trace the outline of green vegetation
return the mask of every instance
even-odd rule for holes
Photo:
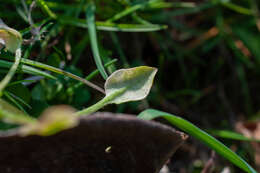
[[[164,118],[163,122],[168,123],[181,130],[193,137],[188,141],[189,145],[209,156],[207,150],[212,149],[222,156],[215,165],[215,172],[220,172],[226,165],[234,172],[243,170],[247,172],[256,172],[252,167],[260,167],[254,160],[255,152],[249,142],[260,142],[254,135],[249,137],[235,132],[239,131],[238,122],[250,120],[256,124],[259,116],[260,95],[259,91],[260,59],[260,35],[259,2],[255,0],[243,0],[233,1],[218,0],[192,1],[188,2],[167,0],[63,0],[9,0],[1,2],[0,11],[0,84],[0,127],[2,131],[20,126],[19,131],[20,135],[29,135],[34,134],[47,136],[77,125],[79,116],[86,116],[101,109],[105,111],[139,114],[139,118],[150,120],[156,118]],[[189,160],[190,166],[183,168],[188,172],[200,172],[207,163],[197,168],[194,160],[184,153],[179,161]],[[58,104],[69,105],[63,109],[52,108],[46,113],[41,114],[45,109]],[[193,140],[201,141],[206,146],[198,146]],[[196,159],[202,159],[199,153]],[[181,171],[177,167],[175,172]]]

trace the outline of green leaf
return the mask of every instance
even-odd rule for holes
[[[20,67],[18,68],[20,68],[22,72],[33,75],[37,76],[37,75],[45,77],[51,79],[56,79],[56,77],[52,76],[52,75],[45,72],[29,66],[25,65],[20,65]],[[13,64],[14,63],[3,60],[0,60],[0,67],[3,68],[10,68]]]
[[[239,156],[219,141],[191,123],[187,121],[180,117],[164,112],[152,109],[148,109],[139,114],[139,118],[147,120],[151,120],[152,119],[161,117],[165,119],[175,126],[194,137],[201,141],[221,155],[240,168],[245,171],[249,173],[258,173]]]
[[[109,102],[112,103],[119,104],[130,101],[135,101],[143,99],[148,95],[152,86],[153,82],[153,80],[157,71],[157,69],[152,67],[145,66],[141,66],[139,67],[132,68],[126,69],[122,69],[118,70],[113,73],[109,77],[106,81],[105,85],[105,89],[106,97],[116,92],[125,88],[125,92],[112,100]]]
[[[22,38],[21,34],[17,31],[9,27],[0,19],[0,51],[5,45],[6,50],[11,51],[9,52],[15,53],[18,48],[20,48],[20,47],[22,43]]]
[[[90,114],[95,112],[108,104],[119,104],[130,101],[135,101],[143,99],[148,95],[152,86],[153,80],[157,71],[157,69],[152,67],[145,66],[142,66],[133,68],[125,69],[121,69],[116,71],[110,75],[105,84],[105,90],[106,96],[101,100],[95,104],[87,108],[80,111],[76,112],[76,115],[82,116],[82,115],[86,116]]]
[[[120,24],[104,22],[102,21],[96,21],[96,24],[97,30],[108,31],[128,32],[149,32],[162,30],[167,28],[167,26],[166,25],[150,24],[152,25],[136,24],[125,24],[120,23]],[[86,20],[80,19],[67,17],[63,17],[58,19],[60,23],[67,25],[69,25],[82,28],[88,28],[88,24],[84,21]]]
[[[242,134],[227,130],[207,130],[207,132],[214,136],[220,137],[223,138],[235,140],[246,141],[260,142],[260,140],[259,139],[249,138],[243,135]]]
[[[98,47],[96,31],[95,20],[95,5],[92,3],[90,3],[86,11],[86,15],[88,27],[88,29],[90,37],[91,46],[94,57],[95,62],[97,66],[97,67],[101,74],[104,79],[107,79],[108,76],[106,72],[102,63],[101,57],[100,56]]]

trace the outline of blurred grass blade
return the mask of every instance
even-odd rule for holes
[[[254,14],[253,10],[249,9],[246,8],[229,2],[224,2],[220,4],[224,5],[223,6],[238,13],[245,15],[254,15]]]
[[[95,20],[95,7],[94,3],[89,3],[89,4],[86,10],[86,15],[88,27],[89,37],[90,35],[90,40],[92,51],[96,65],[102,76],[105,80],[109,77],[108,76],[102,63],[101,57],[100,56],[98,47],[96,31]]]
[[[258,139],[250,138],[246,137],[243,135],[242,134],[231,131],[225,130],[207,130],[207,132],[214,136],[228,139],[237,140],[243,141],[256,142],[260,142],[260,140]]]
[[[110,22],[114,22],[120,19],[137,11],[141,9],[144,9],[149,8],[147,9],[165,8],[177,7],[190,8],[195,7],[195,4],[193,3],[185,2],[175,3],[177,2],[171,3],[167,2],[163,2],[159,0],[149,0],[151,1],[147,1],[140,3],[139,3],[128,8],[118,13],[106,21],[107,22],[112,23]]]
[[[152,25],[134,24],[122,24],[108,23],[100,21],[96,21],[96,24],[97,30],[110,31],[129,32],[147,32],[158,31],[164,29],[168,28],[167,27],[166,25],[158,25],[154,24]],[[82,28],[88,28],[88,24],[83,19],[79,19],[67,17],[63,17],[58,19],[61,24],[69,25]]]
[[[111,18],[106,21],[106,22],[110,23],[120,19],[121,18],[133,13],[134,12],[140,9],[150,5],[155,2],[159,0],[148,0],[150,1],[145,1],[145,2],[134,5],[126,9],[121,12],[118,13]]]
[[[167,8],[192,8],[196,7],[196,4],[192,2],[168,2],[158,1],[160,2],[152,3],[149,7],[150,9],[154,9]]]
[[[138,117],[142,119],[149,120],[161,117],[165,119],[175,126],[206,144],[208,146],[237,166],[243,170],[249,173],[258,173],[239,156],[219,141],[204,131],[200,129],[191,123],[187,121],[180,117],[164,112],[152,109],[148,109],[140,113]]]
[[[11,86],[20,84],[25,83],[33,83],[37,81],[38,80],[19,80],[9,83],[7,87],[10,87]]]
[[[3,93],[5,97],[6,95],[6,99],[7,98],[21,110],[25,113],[26,113],[26,112],[22,105],[15,100],[10,94],[9,92],[4,91]]]
[[[137,15],[137,13],[134,13],[131,15],[133,20],[138,23],[145,25],[154,25],[152,23],[148,21]]]
[[[4,100],[2,99],[0,99],[0,120],[1,120],[8,123],[17,124],[26,124],[35,123],[36,121],[36,119],[26,114],[21,111]]]
[[[216,6],[218,4],[210,3],[203,3],[199,5],[198,5],[193,8],[178,9],[176,10],[167,11],[160,15],[159,18],[162,19],[166,20],[167,18],[167,20],[171,17],[186,15],[190,15],[192,14],[201,12],[207,10]],[[159,17],[157,15],[153,15],[155,16],[151,18],[154,19],[155,19]]]
[[[57,17],[56,14],[55,14],[50,10],[48,6],[44,0],[36,0],[37,4],[41,7],[41,9],[49,15],[49,17],[53,18],[54,19],[58,18]]]
[[[167,25],[160,25],[154,24],[150,25],[136,24],[117,24],[101,22],[96,22],[97,26],[97,30],[98,29],[106,31],[113,31],[130,32],[149,32],[162,30],[167,28]]]
[[[34,75],[38,76],[37,75],[45,77],[51,79],[56,79],[56,77],[52,76],[52,75],[42,71],[26,65],[20,65],[19,68],[20,68],[22,72],[33,75]],[[0,67],[3,68],[9,68],[11,67],[13,63],[11,62],[6,61],[4,60],[0,60]]]
[[[21,98],[14,94],[10,92],[6,91],[6,93],[7,93],[12,97],[21,103],[25,106],[30,109],[32,109],[32,107],[26,102]]]
[[[124,53],[119,41],[117,36],[116,33],[112,32],[108,33],[110,34],[111,39],[114,44],[116,49],[123,64],[123,67],[128,68],[130,66],[127,61],[127,59]]]

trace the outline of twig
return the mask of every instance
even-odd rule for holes
[[[201,172],[202,173],[211,173],[213,169],[214,165],[214,161],[216,157],[215,152],[216,151],[212,151],[211,153],[211,157],[210,158]]]

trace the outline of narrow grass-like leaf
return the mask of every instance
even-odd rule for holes
[[[20,65],[19,68],[20,68],[22,72],[33,75],[37,75],[45,77],[51,79],[56,79],[56,77],[52,76],[52,75],[40,70],[34,68],[26,65]],[[0,67],[3,68],[9,68],[11,67],[13,63],[11,62],[6,61],[4,60],[0,60]]]
[[[207,130],[207,132],[214,136],[228,139],[237,140],[243,141],[256,142],[260,142],[260,140],[259,139],[249,138],[243,135],[242,134],[227,130]]]
[[[66,71],[60,69],[52,66],[48,65],[35,61],[34,61],[27,59],[22,58],[21,61],[22,63],[30,65],[36,67],[51,71],[52,72],[59,74],[64,75],[71,78],[79,81],[94,89],[95,89],[103,93],[104,93],[104,90],[98,86],[78,76]]]
[[[195,8],[189,8],[173,10],[165,12],[162,14],[161,14],[159,18],[164,20],[169,19],[171,17],[177,16],[188,15],[201,12],[202,11],[207,10],[216,6],[217,6],[217,4],[209,2],[210,3],[203,3],[194,7]],[[159,17],[155,15],[155,16],[151,18],[156,20],[156,18]]]
[[[24,99],[19,97],[18,96],[13,94],[13,93],[6,91],[8,94],[21,103],[27,107],[27,108],[32,109],[32,107],[27,103],[26,103]]]
[[[148,8],[150,9],[154,9],[169,8],[192,8],[196,7],[196,4],[192,2],[168,2],[158,1],[160,2],[152,3],[151,6],[150,4]]]
[[[138,23],[145,25],[154,25],[152,23],[144,19],[138,15],[137,14],[136,12],[131,15],[133,20],[137,22]]]
[[[38,81],[36,80],[16,80],[18,81],[10,82],[7,87],[19,84],[24,83],[32,83]]]
[[[6,99],[7,98],[13,103],[21,110],[25,113],[26,113],[26,112],[21,104],[16,101],[10,94],[9,92],[5,91],[3,93],[5,97],[6,95]]]
[[[130,66],[129,65],[128,63],[125,55],[122,48],[121,47],[120,43],[116,34],[117,33],[111,32],[110,31],[110,36],[112,40],[112,41],[114,44],[117,50],[119,55],[124,67],[126,68]]]
[[[152,25],[134,24],[121,24],[109,23],[100,21],[96,21],[96,26],[97,30],[110,31],[129,32],[147,32],[158,31],[164,29],[168,28],[167,27],[166,25],[158,25],[154,24]],[[76,26],[74,27],[88,28],[88,24],[83,19],[79,19],[67,17],[63,17],[58,19],[60,23],[67,25]]]
[[[250,9],[248,9],[244,7],[240,6],[230,2],[224,2],[220,4],[227,8],[241,14],[246,15],[254,15],[254,11]]]
[[[126,16],[140,9],[150,5],[153,3],[157,2],[159,0],[148,0],[150,1],[146,1],[132,6],[126,9],[121,12],[118,13],[111,18],[106,21],[107,22],[109,22],[110,23],[120,19],[121,18]]]
[[[149,32],[162,30],[167,28],[167,25],[159,25],[155,24],[151,25],[135,24],[120,24],[110,23],[100,22],[96,22],[97,26],[97,30],[98,29],[106,31],[113,31],[130,32]]]
[[[55,14],[50,10],[48,6],[44,0],[36,0],[37,4],[41,7],[43,11],[47,13],[49,16],[50,17],[54,19],[58,18],[57,17],[56,14]]]
[[[124,10],[118,13],[106,21],[107,22],[112,23],[110,22],[114,22],[120,19],[141,9],[146,9],[146,8],[150,9],[159,8],[164,8],[179,7],[190,8],[195,7],[195,5],[194,3],[190,3],[182,2],[178,3],[174,2],[175,3],[169,3],[156,0],[150,0],[148,1],[142,2],[127,8]]]
[[[2,99],[0,99],[0,120],[4,121],[4,122],[16,124],[25,124],[37,122],[35,121],[37,120],[27,115],[21,111],[4,100]]]
[[[208,146],[237,166],[243,170],[249,173],[257,173],[252,167],[239,156],[219,141],[204,131],[194,125],[186,120],[180,117],[164,112],[152,109],[148,109],[140,113],[138,117],[142,119],[149,120],[161,117],[165,119],[175,126],[187,133],[196,138],[207,145]]]
[[[102,61],[99,52],[97,38],[96,32],[95,19],[95,7],[94,3],[89,3],[88,8],[86,10],[86,15],[88,27],[89,37],[90,35],[90,40],[92,51],[94,58],[96,64],[98,69],[100,72],[103,78],[106,80],[108,76],[102,63]]]

